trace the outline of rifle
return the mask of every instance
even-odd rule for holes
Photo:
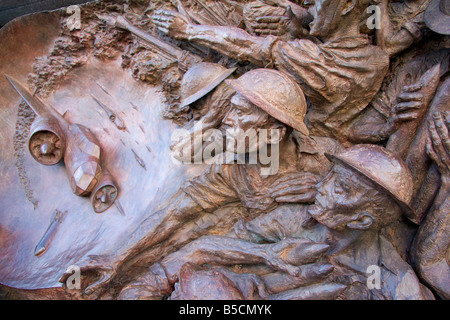
[[[99,18],[109,25],[128,31],[145,43],[152,49],[170,61],[178,61],[178,66],[180,70],[185,71],[195,64],[199,63],[203,60],[201,57],[190,52],[182,49],[168,42],[162,40],[136,27],[130,22],[122,16],[115,17],[109,16],[104,16],[98,15]]]

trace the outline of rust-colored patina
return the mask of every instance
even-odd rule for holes
[[[77,17],[64,9],[21,17],[0,28],[0,257],[0,297],[16,299],[192,299],[305,300],[310,299],[429,300],[450,298],[449,236],[450,148],[450,102],[448,7],[447,0],[401,1],[378,0],[380,28],[371,28],[370,20],[361,21],[371,0],[320,0],[302,3],[285,0],[225,1],[205,0],[155,1],[103,1],[80,5],[80,28],[73,23]]]

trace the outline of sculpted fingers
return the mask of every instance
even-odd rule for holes
[[[324,254],[329,250],[329,245],[324,243],[316,243],[312,242],[310,243],[303,243],[293,247],[282,255],[281,256],[283,260],[291,264],[296,265],[301,265],[305,264],[312,263],[324,256]]]
[[[401,92],[397,97],[398,100],[401,101],[422,101],[423,99],[423,94],[419,92]]]
[[[427,142],[426,147],[427,152],[430,157],[436,164],[438,168],[442,175],[448,175],[450,172],[450,142],[448,126],[448,118],[446,118],[444,113],[444,119],[439,112],[433,113],[433,120],[428,121],[428,127],[430,138]]]
[[[395,106],[394,111],[394,118],[402,122],[416,119],[420,114],[421,112],[421,108],[423,107],[423,103],[421,101],[417,101],[413,100],[414,101],[402,102],[399,103]]]
[[[109,261],[107,256],[100,256],[95,255],[91,256],[88,256],[87,259],[77,264],[80,269],[80,275],[85,279],[95,279],[95,281],[89,285],[88,284],[84,290],[84,294],[90,295],[97,291],[99,294],[100,289],[104,287],[111,279],[115,273],[113,267],[110,266],[108,262]],[[66,283],[69,278],[74,273],[69,269],[63,274],[59,280],[62,283]],[[83,283],[88,282],[89,284],[89,280],[84,280]]]
[[[152,19],[153,23],[157,26],[158,30],[170,36],[177,38],[181,38],[185,35],[188,24],[189,26],[189,21],[185,17],[181,15],[177,12],[166,10],[155,10],[154,14],[152,15]]]
[[[157,24],[157,29],[161,32],[165,34],[168,34],[169,32],[169,26],[166,24],[159,24],[158,26]]]
[[[442,141],[440,136],[437,130],[436,124],[437,120],[434,114],[433,116],[433,121],[430,121],[429,124],[429,129],[432,145],[436,153],[441,154],[442,152]]]
[[[102,287],[109,282],[112,276],[112,274],[111,270],[103,270],[100,274],[100,275],[99,279],[90,285],[85,288],[84,293],[87,295],[91,295],[95,292],[98,292],[100,289]]]
[[[282,16],[264,16],[260,17],[256,17],[255,22],[252,26],[256,34],[263,35],[279,35],[281,31],[280,32],[280,27],[287,19],[286,17]]]
[[[405,111],[416,110],[420,109],[423,104],[421,102],[415,101],[411,101],[413,102],[402,102],[396,105],[396,110],[399,114],[400,113]]]
[[[435,126],[437,134],[438,134],[443,147],[445,148],[446,153],[450,153],[450,141],[448,127],[448,118],[444,120],[444,119],[440,113],[434,113],[433,116]]]
[[[318,282],[324,279],[331,274],[334,269],[333,265],[326,263],[317,263],[315,264],[311,264],[305,265],[300,267],[301,271],[297,276],[294,281],[299,284],[307,285]]]
[[[158,25],[173,21],[173,15],[171,15],[169,11],[160,10],[156,10],[152,16],[152,20],[154,24]]]
[[[157,26],[158,30],[166,34],[168,33],[170,24],[169,23],[164,16],[160,16],[154,15],[152,17],[153,23]]]
[[[254,20],[257,22],[261,24],[261,25],[266,24],[267,27],[267,24],[273,25],[271,24],[277,24],[281,22],[282,20],[286,20],[286,17],[282,16],[261,16],[263,17],[258,17]],[[276,29],[279,26],[275,25],[274,25]]]
[[[255,31],[255,33],[256,35],[265,36],[269,35],[278,36],[279,34],[278,30],[266,29],[260,29],[256,28]]]
[[[173,22],[174,18],[173,16],[159,15],[154,15],[153,17],[156,22],[161,23],[168,23]]]
[[[178,12],[173,11],[169,10],[159,9],[154,11],[154,16],[167,17],[174,17],[178,15]]]
[[[426,151],[428,155],[431,159],[432,160],[436,163],[438,163],[438,159],[437,155],[434,150],[432,146],[431,140],[429,139],[427,139],[426,146]]]
[[[413,120],[419,116],[424,105],[423,102],[423,94],[417,91],[422,88],[422,84],[414,84],[409,86],[405,86],[402,91],[397,97],[398,104],[394,107],[392,116],[395,121],[402,122]]]
[[[321,258],[329,249],[329,245],[325,243],[314,242],[310,240],[306,239],[298,238],[287,238],[274,244],[269,247],[269,250],[274,257],[281,258],[285,262],[289,264],[297,266],[314,262]]]
[[[403,87],[403,92],[415,92],[421,89],[422,89],[423,85],[422,83],[416,83],[414,84],[408,85]]]
[[[276,181],[272,186],[270,191],[270,195],[278,202],[309,202],[313,200],[315,196],[316,192],[316,187],[315,187],[319,180],[317,176],[312,174],[306,173],[295,173],[283,177]]]

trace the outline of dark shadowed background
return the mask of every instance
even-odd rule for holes
[[[0,28],[8,22],[19,16],[36,12],[57,9],[63,7],[69,6],[75,4],[79,4],[83,3],[90,2],[89,0],[0,0]]]

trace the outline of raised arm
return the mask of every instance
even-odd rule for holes
[[[267,37],[261,37],[253,36],[240,28],[228,26],[216,26],[196,25],[190,22],[187,18],[176,12],[165,10],[156,10],[152,18],[154,23],[158,28],[162,32],[173,38],[181,40],[188,40],[205,46],[237,60],[242,61],[251,62],[257,66],[264,67],[271,61],[271,47],[276,38],[271,36]]]
[[[403,123],[415,120],[425,108],[424,97],[421,92],[422,86],[420,83],[404,86],[393,106],[385,106],[386,109],[391,108],[387,119],[373,108],[368,109],[366,113],[361,116],[351,127],[349,136],[353,143],[376,143],[388,139]],[[378,103],[386,104],[381,98]]]

